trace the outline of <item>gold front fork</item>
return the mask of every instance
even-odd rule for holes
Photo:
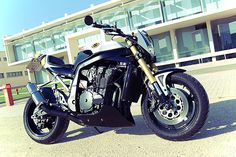
[[[157,82],[156,78],[154,77],[151,71],[147,65],[143,58],[140,58],[138,61],[139,64],[147,77],[152,84],[155,82]],[[128,46],[130,46],[131,51],[135,57],[138,53],[139,53],[137,49],[132,43],[131,41],[127,41]]]

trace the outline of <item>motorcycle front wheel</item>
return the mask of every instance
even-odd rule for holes
[[[170,92],[168,97],[169,105],[162,104],[158,104],[158,101],[154,100],[149,94],[143,95],[142,102],[142,112],[146,125],[151,128],[154,133],[161,137],[165,139],[176,141],[177,140],[188,140],[201,129],[205,122],[207,118],[209,107],[209,102],[208,97],[204,88],[196,79],[189,75],[184,73],[177,73],[170,76],[167,80],[167,86]]]
[[[64,118],[52,116],[47,114],[43,110],[36,106],[32,99],[33,98],[29,98],[24,109],[23,117],[23,121],[25,129],[30,138],[39,143],[44,144],[51,144],[56,142],[63,136],[67,129],[69,124],[69,120]]]

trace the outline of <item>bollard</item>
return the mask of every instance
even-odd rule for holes
[[[11,85],[10,84],[6,84],[4,89],[3,90],[5,98],[5,102],[7,106],[11,106],[15,104],[14,103],[11,89]]]

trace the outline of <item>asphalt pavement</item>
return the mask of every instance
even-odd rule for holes
[[[130,128],[123,128],[115,130],[111,128],[98,128],[105,132],[99,135],[94,128],[88,127],[82,127],[72,122],[71,123],[65,135],[58,143],[50,145],[45,145],[39,144],[30,139],[24,130],[22,117],[24,105],[27,100],[16,101],[15,105],[11,107],[0,107],[0,157],[40,157],[44,156],[57,157],[65,156],[82,157],[121,157],[126,156],[133,157],[150,157],[154,156],[165,157],[196,157],[219,157],[223,156],[228,157],[236,156],[236,74],[236,70],[229,70],[225,71],[219,71],[211,73],[198,74],[194,75],[203,85],[206,89],[210,99],[210,109],[209,116],[205,125],[197,135],[190,140],[186,141],[176,142],[165,140],[153,134],[151,130],[145,126],[140,110],[140,103],[132,105],[132,111],[137,126]]]

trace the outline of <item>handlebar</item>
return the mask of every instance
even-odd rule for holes
[[[110,35],[114,35],[116,34],[110,34],[113,33],[118,33],[115,35],[123,36],[125,34],[120,30],[122,29],[117,28],[117,27],[106,24],[105,25],[99,24],[97,24],[96,22],[92,24],[92,27],[103,29],[106,34]]]
[[[98,24],[95,22],[94,22],[92,17],[90,16],[86,16],[84,20],[85,24],[89,26],[91,25],[91,26],[96,28],[103,29],[105,33],[106,34],[108,35],[119,36],[123,37],[133,42],[134,43],[135,41],[135,43],[137,42],[137,38],[132,35],[128,35],[123,33],[121,29],[120,29],[115,26],[113,26],[106,24],[102,25],[104,24]]]

